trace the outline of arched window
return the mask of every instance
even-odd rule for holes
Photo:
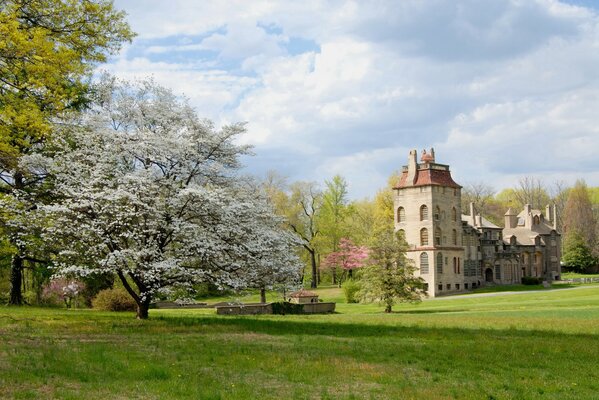
[[[452,232],[452,241],[453,245],[457,245],[457,233],[456,229],[453,229]]]
[[[438,274],[442,274],[443,272],[443,257],[442,253],[438,253],[437,255],[436,262],[436,269]]]
[[[452,210],[452,220],[455,222],[457,222],[457,212],[455,207],[453,207]]]
[[[439,206],[436,206],[435,209],[434,218],[435,220],[439,220],[440,218],[441,212]]]
[[[420,208],[420,219],[421,221],[428,220],[428,208],[426,205],[422,205]]]
[[[403,207],[399,207],[397,210],[397,222],[405,222],[405,210]]]
[[[540,223],[540,219],[538,215],[535,215],[533,218],[533,223],[534,225],[538,225]]]
[[[428,274],[429,272],[429,261],[428,254],[424,252],[420,254],[420,270],[421,274]]]
[[[428,239],[428,231],[426,228],[422,228],[420,231],[420,243],[422,246],[427,245],[429,244]]]
[[[440,246],[441,244],[441,238],[442,236],[441,229],[437,227],[435,230],[435,245]]]

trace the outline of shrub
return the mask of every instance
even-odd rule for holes
[[[542,278],[525,276],[521,278],[521,283],[525,285],[537,285],[541,284],[543,280]]]
[[[345,297],[347,303],[357,303],[358,301],[357,297],[357,293],[360,289],[360,287],[359,283],[351,279],[349,279],[343,283],[342,287]]]
[[[286,314],[303,314],[303,304],[298,304],[286,302],[276,302],[272,304],[273,314],[285,315]]]
[[[136,303],[126,291],[124,288],[115,288],[113,289],[106,289],[99,292],[93,300],[92,305],[94,309],[109,311],[135,311],[137,307]]]

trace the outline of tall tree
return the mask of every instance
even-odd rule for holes
[[[87,113],[83,129],[73,129],[68,138],[56,141],[58,149],[52,165],[57,203],[45,208],[53,222],[46,228],[45,239],[56,242],[61,251],[57,257],[57,267],[64,274],[114,273],[137,304],[137,318],[147,319],[149,304],[156,293],[175,284],[207,282],[236,289],[274,284],[271,279],[298,276],[300,265],[294,250],[298,242],[291,233],[281,228],[282,220],[275,216],[266,199],[254,185],[248,185],[238,174],[239,156],[247,153],[249,148],[234,144],[235,138],[245,130],[239,123],[216,131],[211,123],[199,119],[191,107],[167,90],[147,81],[135,86],[109,81],[98,92],[98,106]]]
[[[290,227],[301,239],[303,248],[307,252],[311,269],[311,288],[316,288],[319,282],[318,277],[318,268],[317,257],[319,253],[318,248],[318,240],[321,234],[318,220],[322,205],[322,193],[315,183],[309,182],[297,182],[291,185],[291,194],[288,200],[287,211],[287,220]]]
[[[80,109],[84,103],[88,87],[85,81],[91,74],[96,63],[105,61],[108,54],[113,54],[119,50],[122,43],[131,39],[133,35],[124,19],[124,13],[115,10],[111,0],[5,0],[0,3],[0,168],[1,192],[14,198],[8,203],[26,213],[35,208],[35,196],[31,195],[31,187],[38,185],[44,176],[24,166],[20,161],[22,156],[39,150],[53,130],[53,122],[65,112]],[[10,304],[22,304],[21,288],[23,261],[27,257],[25,244],[19,240],[21,228],[8,216],[5,225],[14,229],[9,235],[15,252],[12,259]]]
[[[321,239],[323,240],[328,252],[334,252],[338,251],[341,238],[348,235],[347,229],[346,220],[350,211],[348,204],[348,198],[347,183],[343,177],[336,175],[330,180],[325,181],[326,189],[323,194],[323,203],[320,223],[322,234]],[[337,267],[331,266],[333,284],[337,284]]]
[[[360,291],[358,295],[363,301],[378,301],[384,304],[386,313],[390,313],[395,302],[420,302],[422,297],[426,293],[424,289],[425,283],[423,278],[413,276],[416,269],[412,261],[405,256],[408,246],[405,240],[399,232],[394,232],[393,226],[387,225],[379,228],[375,231],[369,248],[370,256],[370,265],[363,269]]]
[[[568,199],[565,206],[563,220],[563,228],[566,241],[570,235],[579,235],[585,243],[588,248],[591,249],[592,253],[597,254],[596,220],[586,183],[582,180],[578,180],[569,192]]]

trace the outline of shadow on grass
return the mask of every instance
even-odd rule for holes
[[[508,336],[514,338],[520,338],[541,337],[547,339],[559,337],[567,337],[573,340],[577,338],[596,339],[598,335],[587,333],[567,333],[549,330],[524,330],[513,328],[496,329],[465,327],[442,327],[402,326],[382,325],[374,323],[369,324],[357,323],[344,323],[312,321],[285,320],[284,316],[277,319],[263,319],[250,316],[242,317],[229,316],[221,317],[208,315],[201,317],[183,317],[161,316],[155,318],[170,325],[190,327],[195,326],[206,328],[211,326],[215,329],[219,327],[227,327],[227,332],[232,332],[236,328],[240,331],[260,333],[271,335],[299,335],[345,337],[363,337],[428,336],[439,337],[456,335],[475,336],[483,335],[492,336]]]

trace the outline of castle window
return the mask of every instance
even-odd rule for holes
[[[457,232],[454,228],[452,231],[452,241],[453,245],[457,245]]]
[[[441,291],[443,290],[443,288],[442,284],[439,284],[438,286],[438,290]]]
[[[495,277],[497,280],[501,280],[501,269],[499,265],[496,265],[495,268]]]
[[[420,243],[422,246],[427,245],[429,244],[428,239],[428,231],[426,228],[422,228],[420,231]]]
[[[435,245],[440,246],[441,244],[441,239],[442,233],[441,235],[441,230],[440,228],[436,228],[435,231]]]
[[[457,221],[457,212],[455,207],[453,207],[452,210],[452,219],[454,222]]]
[[[437,255],[436,264],[436,268],[437,274],[442,274],[443,272],[443,258],[442,253],[438,253]]]
[[[441,219],[440,218],[440,213],[441,215],[440,209],[437,205],[435,208],[435,210],[434,219],[437,220]]]
[[[420,208],[420,219],[421,221],[428,220],[428,208],[426,205],[422,205]]]
[[[397,221],[400,222],[405,222],[405,210],[403,207],[399,207],[397,211]]]
[[[424,252],[420,254],[420,270],[421,274],[428,274],[429,272],[429,261],[428,254]]]
[[[538,225],[540,222],[539,216],[537,215],[536,214],[533,218],[533,223],[534,225]]]

